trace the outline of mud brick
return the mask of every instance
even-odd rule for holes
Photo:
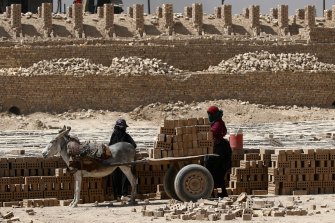
[[[310,187],[307,189],[308,193],[309,194],[318,194],[318,188],[316,187]]]
[[[41,183],[41,176],[33,176],[29,177],[25,177],[25,184],[37,184]]]
[[[310,185],[309,181],[298,181],[296,184],[298,185],[296,187],[299,189],[308,188]]]
[[[240,162],[240,167],[243,168],[250,168],[250,161],[242,160]]]
[[[38,169],[42,167],[42,160],[36,157],[27,157],[25,158],[26,164],[26,168],[29,169]]]
[[[322,183],[322,187],[326,188],[331,187],[333,187],[334,189],[335,185],[335,181],[323,181]]]
[[[296,186],[296,182],[289,182],[285,181],[287,182],[283,182],[283,188],[295,188]]]
[[[69,175],[68,176],[64,176],[56,178],[57,179],[59,180],[55,182],[62,182],[60,183],[67,182],[73,182],[74,180],[73,176]],[[85,179],[87,181],[90,179],[88,178],[82,178]]]
[[[56,183],[58,178],[55,176],[42,176],[41,179],[41,183]]]
[[[9,165],[8,160],[7,158],[0,158],[0,169],[9,169]]]
[[[175,128],[174,121],[175,120],[169,120],[165,119],[164,122],[164,127],[172,129]]]
[[[307,168],[302,168],[301,170],[301,174],[315,174],[315,168],[311,167]]]
[[[171,135],[175,135],[176,133],[176,132],[175,128],[160,127],[160,134]]]
[[[61,177],[65,174],[63,174],[63,169],[62,168],[59,168],[55,169],[55,177]]]
[[[317,174],[325,174],[329,173],[329,167],[316,167],[315,172]]]
[[[209,147],[213,147],[213,141],[205,140],[199,140],[198,142],[198,146],[202,148],[207,147],[208,148]]]
[[[279,168],[290,168],[290,162],[288,161],[272,161],[272,167]]]
[[[210,125],[205,125],[207,124],[203,125],[196,125],[195,128],[196,126],[196,130],[197,134],[199,132],[211,132],[211,128]]]
[[[15,200],[19,200],[28,199],[29,197],[28,192],[26,191],[21,191],[19,192],[15,192],[13,195]]]
[[[155,148],[158,149],[164,149],[168,150],[172,149],[172,144],[170,143],[157,141],[156,144]]]
[[[259,196],[264,195],[268,195],[268,191],[266,190],[252,190],[252,195],[255,195]]]
[[[314,160],[315,158],[314,152],[311,154],[300,154],[300,160]]]
[[[0,201],[4,202],[8,201],[12,201],[14,197],[13,196],[13,192],[0,192]]]
[[[44,197],[47,198],[55,198],[59,197],[59,191],[44,191]]]
[[[233,175],[249,175],[250,173],[249,171],[251,170],[247,169],[236,167],[237,168],[232,168],[232,171]]]
[[[292,154],[287,153],[286,156],[287,161],[295,161],[300,159],[301,155],[301,154],[292,153]]]
[[[274,176],[272,175],[268,175],[269,181],[272,182],[282,182],[287,180],[287,175],[278,175]]]
[[[310,187],[316,187],[317,188],[322,187],[322,181],[311,181],[310,183]]]
[[[286,154],[271,154],[271,161],[284,162],[286,162],[287,161]]]
[[[16,157],[15,162],[12,162],[10,168],[13,169],[25,169],[26,167],[25,159],[21,158],[17,158]]]
[[[300,168],[289,168],[288,171],[289,169],[288,173],[292,175],[297,175],[302,174],[302,169]]]
[[[89,196],[89,190],[83,189],[80,191],[80,195],[83,196]],[[72,192],[72,196],[73,194],[75,192]]]
[[[263,182],[259,182],[251,181],[249,183],[249,187],[253,189],[254,188],[262,188],[263,186]]]
[[[0,178],[0,192],[6,192],[8,190],[8,186],[10,183],[9,178],[5,178],[4,176],[4,178]]]
[[[47,169],[52,168],[54,169],[58,167],[58,158],[54,157],[52,157],[45,159],[42,163],[42,168]]]

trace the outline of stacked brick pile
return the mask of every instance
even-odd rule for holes
[[[237,195],[243,192],[250,194],[252,194],[254,190],[267,190],[267,168],[262,160],[259,153],[248,153],[244,155],[244,160],[240,160],[240,167],[233,167],[231,171],[230,180],[229,190],[232,195]]]
[[[72,17],[73,15],[73,30],[77,38],[81,38],[83,33],[83,8],[82,4],[73,4],[72,9],[73,7]]]
[[[164,29],[166,30],[169,35],[171,35],[174,28],[173,13],[173,5],[171,4],[163,4],[162,11],[163,24],[162,24]]]
[[[133,16],[134,28],[139,35],[142,36],[144,32],[144,5],[142,4],[135,4],[133,7]]]
[[[316,27],[306,31],[307,36],[310,42],[325,43],[331,43],[335,41],[335,29],[333,28],[324,28]]]
[[[158,135],[158,139],[155,143],[154,149],[150,151],[150,156],[156,159],[168,157],[178,157],[200,155],[211,153],[213,153],[213,137],[208,123],[208,119],[204,118],[190,118],[192,119],[169,120],[164,120],[164,125],[160,129],[160,134]]]
[[[215,18],[219,18],[218,19],[222,18],[222,12],[221,7],[216,7],[215,6],[214,11]]]
[[[232,31],[232,24],[233,26],[232,17],[232,6],[230,5],[222,5],[221,12],[223,21],[223,25],[226,30],[226,34],[228,34],[230,35]]]
[[[255,35],[259,35],[260,29],[260,6],[258,5],[251,5],[249,8],[249,18],[250,26],[253,31],[254,36]]]
[[[268,189],[269,194],[283,195],[302,194],[316,194],[333,193],[335,188],[335,183],[333,180],[333,176],[335,173],[335,149],[306,149],[304,150],[276,150],[275,154],[271,155],[272,163],[272,167],[268,169],[269,180]]]
[[[325,10],[324,12],[324,16],[326,20],[331,21],[332,19],[332,10]]]
[[[274,19],[278,19],[278,8],[271,8],[270,11],[270,16]]]
[[[127,7],[127,13],[130,18],[133,18],[134,14],[133,15],[134,11],[134,8],[132,7]]]
[[[114,6],[111,4],[104,4],[103,11],[103,24],[105,31],[106,35],[109,37],[111,37],[113,33],[114,21]]]
[[[97,7],[97,12],[98,18],[104,18],[104,8],[102,7]]]
[[[278,8],[278,23],[280,28],[288,28],[289,24],[288,6],[289,5],[279,5]]]
[[[11,27],[14,33],[14,36],[18,37],[20,34],[22,30],[21,19],[21,4],[12,4],[11,7]]]
[[[68,13],[66,14],[68,18],[72,18],[73,13],[73,9],[71,5],[67,7],[67,11],[66,12]]]
[[[311,28],[315,27],[315,16],[316,18],[315,11],[315,6],[313,6],[309,5],[305,7],[305,24],[307,28]]]
[[[162,18],[163,16],[163,11],[162,7],[157,7],[156,10],[156,15],[158,18]]]
[[[192,18],[193,26],[198,34],[200,34],[202,33],[203,21],[203,8],[202,4],[198,3],[194,3],[193,5],[192,3]]]
[[[42,17],[43,23],[44,35],[45,37],[49,37],[52,31],[52,3],[42,3]]]
[[[138,178],[138,185],[137,190],[138,188],[138,194],[144,194],[153,193],[157,191],[158,185],[164,184],[163,183],[164,177],[166,172],[169,168],[169,164],[155,165],[142,164],[140,165],[136,165],[135,170],[136,168],[136,175]],[[160,194],[162,191],[162,189],[160,189]]]
[[[332,20],[334,24],[335,22],[335,5],[333,5],[332,8]]]
[[[300,20],[304,20],[305,18],[305,9],[297,9],[296,12],[296,18]]]
[[[187,18],[192,18],[192,7],[186,6],[184,9],[184,16]]]

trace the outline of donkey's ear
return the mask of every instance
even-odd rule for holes
[[[70,131],[71,129],[71,127],[69,126],[67,126],[67,130]]]
[[[61,130],[59,130],[59,134],[60,133],[66,130],[66,127],[65,124]]]

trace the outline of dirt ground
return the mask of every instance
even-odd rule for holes
[[[264,123],[272,123],[295,122],[323,120],[334,120],[335,116],[335,108],[315,108],[291,106],[268,106],[233,100],[218,100],[216,101],[208,101],[197,103],[186,104],[182,102],[166,104],[157,103],[148,105],[143,107],[139,107],[128,113],[124,113],[115,111],[95,111],[91,110],[71,111],[60,114],[42,113],[36,113],[25,115],[16,115],[8,113],[0,113],[0,131],[11,130],[38,130],[59,128],[63,125],[70,125],[74,129],[82,131],[89,131],[96,128],[111,128],[118,117],[122,117],[126,119],[130,127],[138,127],[142,126],[159,127],[165,118],[180,118],[205,117],[207,107],[211,105],[216,105],[223,109],[226,123],[237,125],[242,125]],[[132,212],[133,207],[129,206],[121,206],[119,202],[113,205],[103,204],[96,206],[92,204],[79,205],[79,208],[73,209],[66,207],[54,207],[34,208],[35,215],[29,215],[25,212],[26,208],[0,208],[0,212],[4,214],[8,211],[13,211],[15,217],[19,217],[21,222],[72,222],[76,223],[89,222],[116,222],[120,223],[133,222],[166,222],[165,218],[154,219],[151,217],[143,217],[140,212],[142,203],[135,207],[137,212]],[[311,204],[316,204],[317,210],[308,210],[308,216],[265,217],[257,217],[253,218],[252,222],[303,222],[307,223],[322,222],[334,222],[335,210],[335,195],[325,195],[309,196],[310,195],[301,197],[303,202],[300,204],[302,208],[309,208]],[[153,201],[148,205],[147,209],[152,210],[162,207],[167,204],[167,200]],[[278,196],[270,199],[287,201],[289,196]],[[242,222],[241,218],[230,221],[232,222]],[[180,222],[183,220],[172,220],[172,222]],[[327,207],[320,207],[326,203]],[[314,199],[307,201],[311,197]]]

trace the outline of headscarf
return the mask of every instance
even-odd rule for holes
[[[216,106],[211,106],[207,109],[208,119],[209,117],[209,122],[212,123],[223,117],[223,111],[221,110]]]

